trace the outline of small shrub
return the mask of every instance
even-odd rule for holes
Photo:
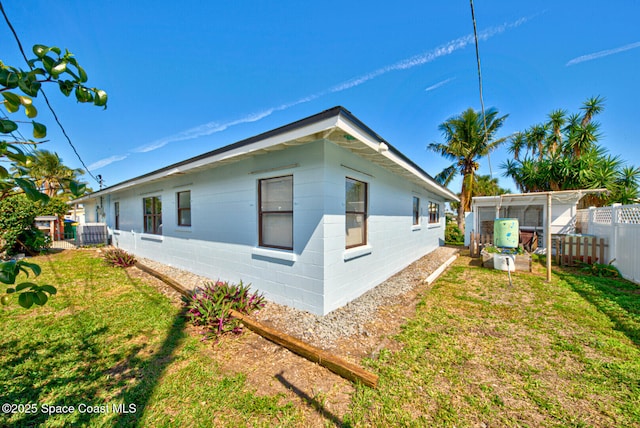
[[[453,245],[464,245],[464,235],[460,229],[455,222],[447,222],[445,230],[445,243]]]
[[[585,272],[595,276],[613,278],[617,278],[621,277],[620,271],[614,266],[610,264],[594,263],[590,265],[582,261],[576,259],[576,261],[579,265],[581,270]]]
[[[116,267],[120,267],[124,268],[132,266],[136,263],[135,257],[131,254],[119,248],[113,248],[106,251],[104,255],[105,261],[110,265]]]
[[[242,330],[241,322],[229,315],[229,308],[245,314],[249,314],[264,307],[264,297],[256,293],[249,293],[250,285],[244,285],[241,280],[239,284],[220,281],[205,283],[204,287],[198,287],[187,301],[187,316],[193,324],[209,328],[208,335],[218,336],[227,332],[239,334]]]

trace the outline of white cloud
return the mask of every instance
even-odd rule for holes
[[[275,109],[272,108],[261,112],[250,114],[242,118],[231,121],[221,123],[217,122],[210,122],[181,132],[152,142],[146,145],[135,148],[131,151],[138,153],[146,153],[160,148],[170,143],[174,142],[190,140],[209,135],[226,130],[228,127],[244,123],[254,122],[262,119],[270,115]]]
[[[577,57],[567,62],[565,66],[571,66],[583,62],[589,61],[608,56],[616,54],[622,52],[640,47],[640,42],[636,42],[634,43],[628,44],[620,47],[607,50],[600,51],[593,53]]]
[[[428,92],[436,89],[441,87],[455,79],[456,78],[449,78],[444,80],[425,88],[425,91]]]
[[[170,143],[194,139],[223,131],[232,126],[244,123],[255,122],[269,116],[275,112],[285,110],[300,104],[309,102],[331,93],[336,93],[356,87],[368,81],[393,71],[405,70],[431,62],[440,57],[451,54],[456,51],[461,49],[474,42],[473,33],[451,41],[424,53],[407,58],[352,79],[345,81],[327,89],[314,94],[303,97],[295,101],[269,108],[259,112],[253,113],[241,118],[221,123],[214,121],[162,138],[131,150],[136,153],[144,153],[159,149]],[[517,27],[528,21],[531,17],[524,17],[513,22],[490,28],[477,34],[480,40],[486,40],[509,29]],[[114,156],[95,163],[98,168],[126,158],[127,154],[122,156]]]
[[[110,164],[116,162],[126,159],[129,155],[115,155],[110,157],[102,159],[93,163],[88,166],[88,170],[92,171],[101,168]]]

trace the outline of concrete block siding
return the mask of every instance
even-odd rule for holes
[[[355,298],[442,243],[444,238],[444,200],[392,173],[327,140],[317,141],[251,157],[229,164],[178,175],[106,195],[102,203],[107,223],[111,231],[113,244],[139,256],[149,258],[212,278],[252,284],[252,289],[262,291],[269,300],[319,314],[325,314]],[[259,179],[293,174],[294,215],[293,220],[294,250],[286,251],[258,247],[257,185]],[[345,250],[345,177],[354,178],[368,183],[368,246]],[[162,235],[143,234],[143,197],[160,196],[162,201]],[[177,226],[177,191],[191,191],[191,211],[192,225],[188,227]],[[428,201],[439,203],[442,217],[438,224],[428,225]],[[420,197],[421,226],[412,226],[413,196]],[[119,202],[119,230],[114,230],[114,202]],[[89,202],[85,206],[88,213],[98,211]]]

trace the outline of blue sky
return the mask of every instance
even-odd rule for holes
[[[431,142],[442,141],[438,124],[470,107],[480,110],[472,21],[468,1],[427,2],[423,1],[318,2],[266,1],[209,2],[123,1],[4,1],[3,5],[26,49],[37,43],[69,49],[89,74],[89,84],[109,92],[108,110],[78,104],[58,94],[56,87],[44,88],[84,162],[110,185],[286,124],[337,105],[344,107],[434,176],[449,163],[425,148]],[[476,0],[475,7],[480,43],[485,105],[509,116],[499,136],[505,136],[545,120],[549,112],[560,107],[576,113],[584,100],[596,94],[606,98],[605,111],[598,117],[603,135],[599,143],[634,166],[640,166],[640,124],[637,99],[640,95],[640,33],[636,18],[640,15],[640,3],[634,0],[602,1],[548,1]],[[42,147],[58,153],[69,167],[82,166],[41,101],[36,99],[40,121],[48,125],[50,141]],[[25,66],[6,24],[0,25],[1,59],[7,64]],[[504,147],[491,154],[492,171],[504,187],[515,188],[499,167],[509,155]],[[483,161],[479,173],[489,174],[488,163]],[[459,192],[459,180],[450,187]],[[87,177],[94,190],[98,185]]]

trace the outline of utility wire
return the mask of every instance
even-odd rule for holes
[[[475,46],[477,65],[477,70],[479,86],[479,93],[484,130],[484,135],[485,143],[489,142],[488,141],[488,135],[486,122],[485,111],[483,96],[483,90],[481,68],[478,40],[476,23],[473,0],[470,0],[471,15],[473,24],[474,35],[475,41]],[[490,171],[490,178],[493,179],[491,163],[490,158],[490,153],[487,153],[488,163]]]
[[[18,144],[24,149],[32,155],[34,151],[31,147],[32,144],[30,144],[28,139],[18,130],[15,130],[9,134],[15,140],[16,144]],[[10,119],[3,111],[2,114],[3,119],[10,120]],[[15,135],[17,134],[18,136]]]
[[[97,183],[101,183],[91,172],[81,157],[55,112],[52,107],[45,92],[41,86],[40,91],[44,97],[45,102],[66,139],[83,166],[88,175],[90,175]],[[31,70],[33,70],[33,68],[29,62],[21,42],[4,9],[2,2],[0,0],[0,9],[18,45],[20,51],[25,61]]]

